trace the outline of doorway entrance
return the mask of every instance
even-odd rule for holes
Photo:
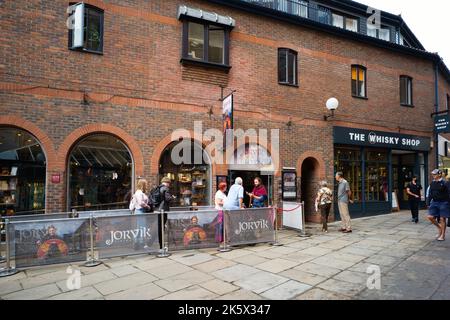
[[[315,212],[315,199],[317,190],[318,182],[318,172],[319,164],[317,160],[311,157],[305,159],[302,164],[301,171],[301,201],[303,201],[305,205],[305,216],[306,220],[311,222]]]
[[[273,205],[273,176],[269,175],[261,175],[261,171],[237,171],[229,170],[229,184],[228,188],[235,183],[234,182],[237,177],[241,177],[243,181],[243,185],[245,192],[252,192],[254,186],[254,182],[253,182],[256,177],[261,177],[262,183],[266,188],[268,195],[268,200],[266,205]],[[250,206],[250,197],[244,192],[244,203],[247,208]]]

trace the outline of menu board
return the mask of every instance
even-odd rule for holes
[[[283,200],[296,200],[297,198],[297,175],[295,171],[293,170],[287,170],[283,169],[282,178],[282,196]]]

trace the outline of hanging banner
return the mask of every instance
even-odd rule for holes
[[[225,220],[226,240],[229,245],[237,245],[270,242],[274,241],[274,219],[275,217],[273,208],[260,208],[256,209],[246,209],[225,211]]]
[[[233,94],[231,94],[222,100],[222,109],[223,127],[224,145],[224,149],[227,149],[228,145],[232,145],[233,143],[233,139],[232,130],[228,130],[233,128]]]
[[[182,250],[204,248],[213,248],[218,247],[221,237],[221,218],[218,210],[209,210],[211,211],[181,212],[177,213],[171,212],[168,213],[168,244],[169,250]]]
[[[66,263],[77,261],[85,261],[87,256],[87,252],[90,246],[89,227],[89,219],[60,219],[58,220],[43,220],[35,221],[15,222],[9,223],[10,248],[12,257],[14,257],[16,268],[53,264]]]
[[[146,214],[119,216],[100,216],[94,219],[96,228],[95,245],[96,249],[99,253],[99,258],[105,258],[154,252],[159,251],[158,228],[158,220],[159,214]]]

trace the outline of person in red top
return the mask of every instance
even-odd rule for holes
[[[266,189],[262,183],[262,182],[261,178],[257,177],[254,180],[254,185],[255,185],[253,190],[252,193],[246,193],[251,197],[252,201],[252,206],[255,208],[260,208],[265,206],[265,202],[268,198]]]

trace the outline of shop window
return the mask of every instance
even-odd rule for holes
[[[353,65],[351,69],[352,71],[352,96],[354,97],[363,98],[367,98],[366,75],[367,71],[365,67],[356,65]]]
[[[46,158],[43,150],[36,138],[27,132],[19,129],[4,127],[0,129],[0,212],[1,216],[44,213],[45,207]]]
[[[101,9],[82,3],[74,4],[70,7],[72,12],[68,19],[69,23],[72,22],[71,27],[69,30],[69,48],[79,50],[97,53],[103,53],[103,21],[104,13]]]
[[[370,202],[371,201],[388,201],[389,184],[388,175],[388,154],[386,151],[382,151],[370,150],[365,153],[366,168],[365,173],[365,200]]]
[[[400,99],[401,105],[406,106],[413,106],[413,89],[412,78],[407,76],[401,76],[400,79]]]
[[[159,168],[160,177],[168,177],[172,181],[170,189],[171,193],[176,197],[171,205],[176,207],[193,206],[205,206],[210,205],[210,192],[211,187],[210,178],[210,167],[206,160],[208,157],[202,147],[190,140],[184,140],[180,142],[175,142],[168,146],[161,155]]]
[[[129,151],[122,141],[113,136],[104,134],[98,134],[89,136],[78,143],[73,147],[69,157],[69,206],[70,210],[74,209],[78,211],[115,209],[128,208],[132,191],[133,161]]]
[[[283,48],[278,48],[278,80],[279,84],[296,86],[298,85],[297,76],[297,52],[289,49]]]
[[[335,171],[338,172],[338,171],[343,172],[345,178],[349,183],[352,191],[353,197],[356,202],[362,201],[362,171],[361,154],[360,149],[344,148],[335,148]]]

